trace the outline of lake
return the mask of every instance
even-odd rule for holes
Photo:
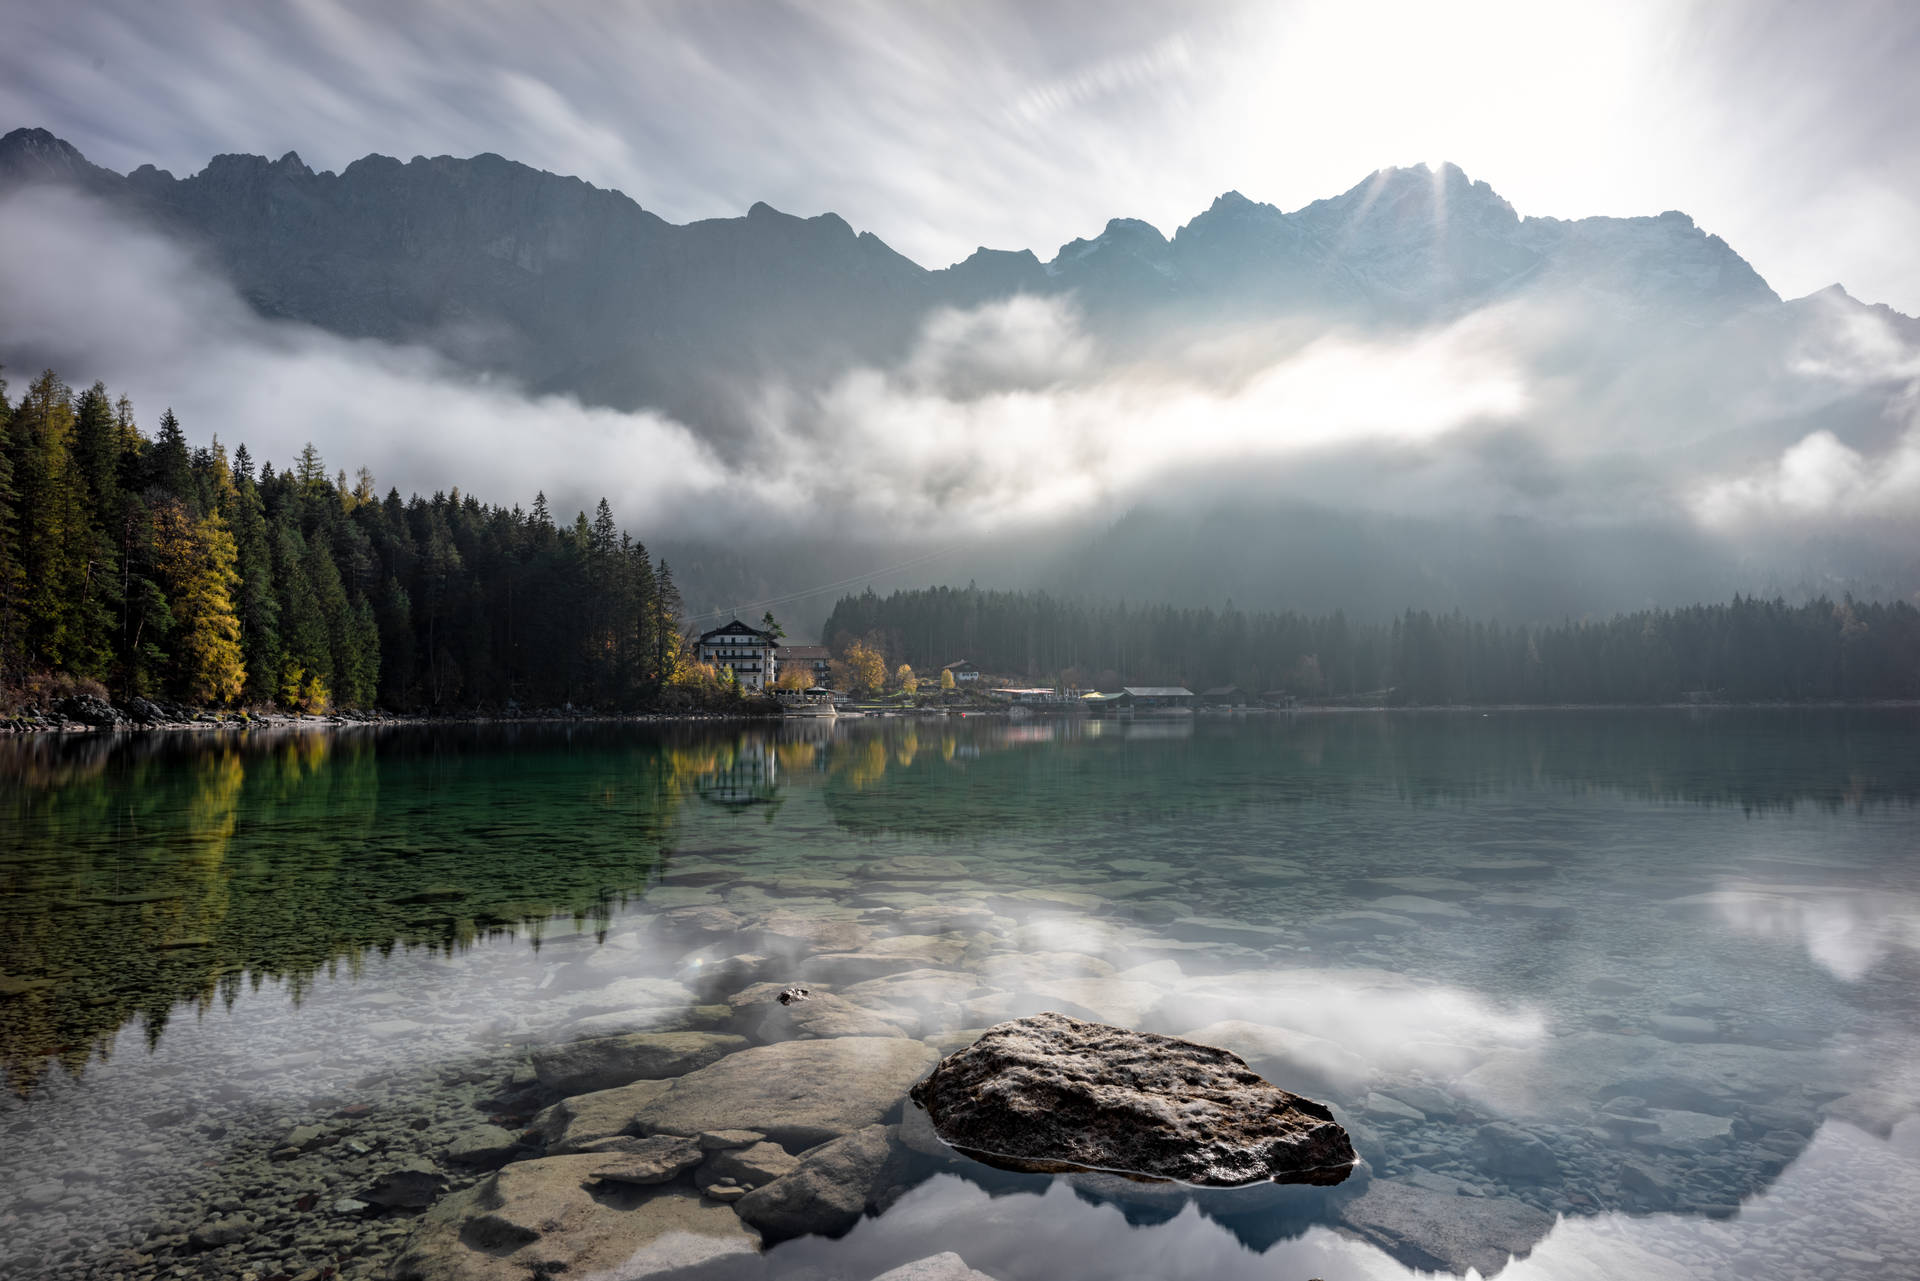
[[[1920,1237],[1920,714],[1910,709],[1321,714],[1124,722],[921,719],[759,726],[530,725],[22,738],[0,741],[0,1051],[10,1087],[0,1105],[0,1276],[383,1277],[399,1265],[426,1199],[458,1195],[555,1143],[560,1045],[641,1030],[704,1031],[715,1055],[848,1031],[944,1054],[998,1020],[1045,1009],[1223,1044],[1282,1086],[1333,1104],[1367,1166],[1341,1188],[1197,1201],[1179,1187],[999,1172],[928,1143],[904,1144],[880,1207],[845,1232],[709,1259],[687,1275],[860,1280],[946,1250],[999,1281],[1124,1277],[1397,1278],[1432,1270],[1513,1278],[1912,1277]],[[470,1275],[494,1276],[511,1242],[471,1250]],[[765,994],[805,982],[816,1000],[783,1013]]]

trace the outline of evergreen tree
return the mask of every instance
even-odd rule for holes
[[[278,593],[278,614],[280,623],[281,663],[274,696],[290,708],[328,702],[333,682],[331,641],[327,621],[307,572],[311,560],[307,543],[294,523],[290,505],[276,514],[270,529],[272,570]]]
[[[241,625],[231,597],[239,584],[234,539],[217,511],[195,521],[182,502],[165,499],[154,509],[155,539],[160,571],[169,586],[169,603],[175,626],[173,657],[175,692],[184,699],[199,704],[228,704],[240,696],[247,682],[241,647]]]
[[[0,686],[23,674],[21,629],[24,625],[24,573],[21,556],[21,524],[17,490],[14,484],[14,445],[12,437],[12,407],[7,395],[7,382],[0,377]]]
[[[263,499],[252,475],[251,460],[243,443],[235,452],[228,495],[220,513],[233,533],[239,582],[236,604],[241,626],[241,644],[244,664],[248,677],[245,695],[251,701],[270,702],[277,696],[282,662],[279,628],[280,604],[274,590],[273,556]]]
[[[148,483],[165,495],[184,502],[191,501],[194,495],[191,455],[181,426],[170,407],[161,416],[156,438],[148,454]]]

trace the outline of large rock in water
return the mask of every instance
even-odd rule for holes
[[[1046,1013],[993,1026],[972,1045],[946,1058],[910,1092],[943,1140],[970,1156],[1003,1168],[1036,1172],[1100,1171],[1209,1187],[1238,1187],[1265,1181],[1333,1185],[1349,1177],[1357,1158],[1348,1136],[1325,1106],[1273,1086],[1228,1050]]]

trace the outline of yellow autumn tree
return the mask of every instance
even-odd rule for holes
[[[240,643],[240,626],[232,595],[239,584],[236,546],[230,530],[216,512],[196,521],[181,503],[169,500],[158,503],[153,510],[156,559],[176,625],[172,647],[178,686],[188,701],[226,705],[239,696],[247,678]]]
[[[862,641],[853,641],[845,650],[844,660],[848,669],[849,679],[856,692],[866,694],[877,692],[884,687],[886,676],[885,660],[882,654]]]
[[[950,692],[955,690],[957,682],[953,672],[949,669],[943,668],[940,674],[939,685],[942,692]]]
[[[895,683],[898,689],[910,696],[917,693],[919,682],[910,664],[902,663],[895,672]]]

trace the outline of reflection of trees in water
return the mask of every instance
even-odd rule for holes
[[[1355,801],[1386,796],[1417,804],[1455,803],[1528,790],[1593,791],[1637,801],[1732,806],[1757,813],[1811,805],[1827,810],[1913,804],[1920,795],[1920,756],[1906,750],[1920,719],[1913,709],[1756,709],[1706,712],[1627,711],[1454,714],[1432,713],[1277,716],[1191,726],[1179,737],[1141,736],[1098,722],[1052,724],[1036,739],[1034,726],[970,720],[946,729],[939,753],[876,753],[875,737],[918,738],[912,725],[858,724],[831,750],[848,761],[833,773],[851,789],[872,792],[891,764],[894,785],[834,813],[847,826],[869,830],[948,832],[988,797],[1000,822],[1044,826],[1111,816],[1135,821],[1259,806]],[[933,770],[968,770],[969,786],[959,792],[915,785]]]
[[[0,743],[0,808],[9,838],[0,849],[0,976],[0,1056],[15,1090],[26,1093],[55,1058],[76,1074],[132,1019],[157,1041],[178,1002],[232,1004],[245,984],[281,980],[297,1002],[320,971],[357,973],[370,951],[401,947],[462,948],[494,931],[529,929],[555,914],[605,921],[625,894],[644,887],[671,829],[677,797],[656,741],[493,731],[417,731],[224,735],[90,736]]]

